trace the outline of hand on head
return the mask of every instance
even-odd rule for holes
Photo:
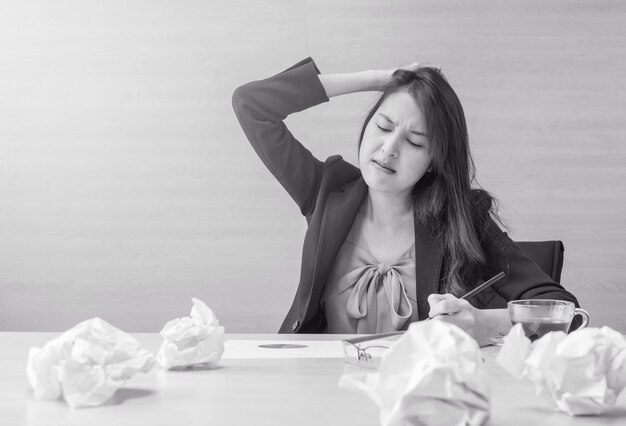
[[[417,60],[415,61],[414,61],[409,64],[402,66],[398,67],[398,69],[400,69],[412,71],[419,67],[420,65],[420,64]]]
[[[429,67],[434,68],[440,71],[441,71],[441,67],[437,65],[434,65],[426,63],[420,63],[420,62],[416,60],[408,64],[398,67],[397,69],[412,71],[416,70],[419,66],[425,67]]]

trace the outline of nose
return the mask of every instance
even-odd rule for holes
[[[393,157],[398,157],[399,151],[399,144],[401,138],[392,133],[386,136],[383,140],[382,144],[380,148],[381,152],[386,156]]]

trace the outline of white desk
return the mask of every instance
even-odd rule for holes
[[[83,426],[116,425],[252,425],[256,426],[301,425],[378,425],[378,410],[374,403],[362,395],[338,387],[337,383],[343,370],[343,360],[330,358],[306,359],[222,359],[218,368],[214,370],[166,371],[156,368],[148,374],[137,374],[104,406],[72,410],[62,401],[34,401],[28,386],[25,370],[28,349],[32,346],[41,346],[59,333],[6,333],[0,333],[0,424],[8,426],[19,425],[78,425]],[[533,385],[527,381],[518,381],[512,378],[495,363],[498,348],[490,347],[483,350],[490,376],[492,397],[491,425],[550,426],[567,425],[626,424],[626,393],[621,395],[617,405],[605,416],[572,418],[566,414],[552,411],[545,402],[535,395]],[[337,338],[329,335],[240,335],[230,334],[227,339],[246,339],[325,340]],[[159,334],[134,334],[146,348],[156,353],[161,343]]]

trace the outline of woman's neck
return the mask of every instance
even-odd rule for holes
[[[412,224],[413,214],[413,207],[410,197],[407,195],[369,190],[364,211],[364,216],[377,228],[384,231],[393,231],[399,229],[403,229],[410,220]]]

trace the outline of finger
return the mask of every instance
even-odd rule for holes
[[[457,300],[452,294],[439,294],[435,293],[428,296],[427,300],[429,304],[430,308],[429,317],[432,318],[437,315],[439,315],[444,312],[438,305],[442,302],[448,300]]]
[[[431,308],[435,305],[442,301],[446,299],[445,295],[438,294],[434,293],[436,294],[430,294],[427,299],[428,302]]]
[[[449,299],[443,300],[431,307],[429,314],[430,317],[433,317],[437,315],[454,314],[462,311],[467,308],[467,301],[454,298],[456,299]]]
[[[433,318],[433,321],[440,321],[457,326],[462,329],[469,334],[473,336],[474,332],[473,324],[470,318],[462,312],[450,315],[440,315]]]
[[[450,313],[452,314],[442,314],[436,315],[431,317],[432,320],[442,321],[448,323],[458,325],[459,320],[458,318],[459,314]]]
[[[441,71],[441,67],[437,65],[433,64],[422,64],[425,66],[436,69],[436,70]]]
[[[416,60],[407,65],[401,66],[400,69],[412,71],[418,68],[420,65],[419,61]]]
[[[429,295],[427,300],[431,306],[443,300],[450,300],[457,299],[455,296],[449,293],[443,294],[434,293]]]

